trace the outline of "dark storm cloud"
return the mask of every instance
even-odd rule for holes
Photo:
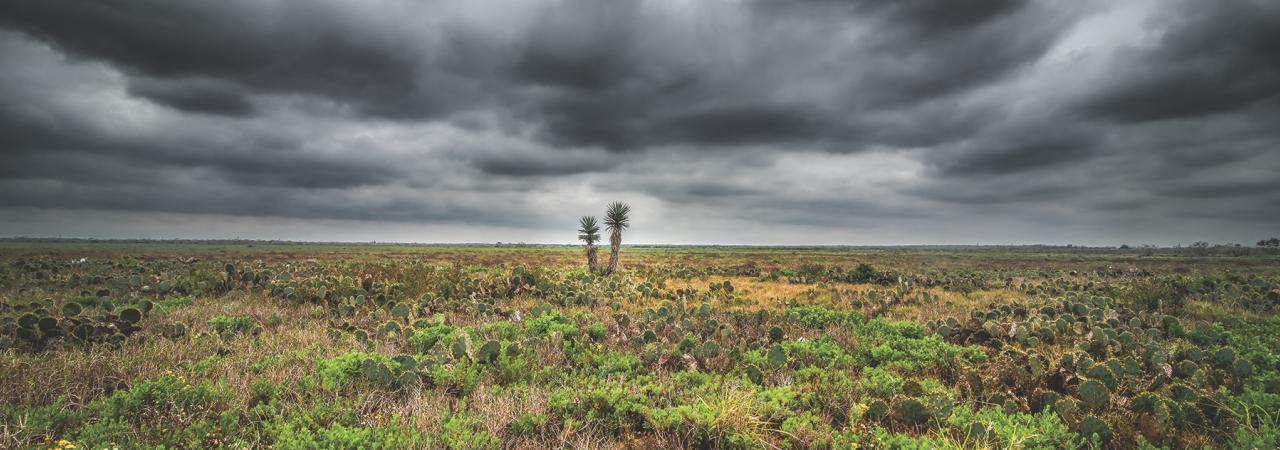
[[[0,6],[0,25],[26,32],[76,57],[106,60],[130,73],[152,78],[152,89],[142,89],[143,95],[170,105],[208,106],[211,97],[197,93],[156,95],[162,79],[202,78],[224,83],[215,95],[222,103],[247,94],[230,91],[236,86],[262,93],[300,93],[331,97],[372,113],[391,116],[428,115],[446,107],[437,103],[420,82],[412,48],[400,41],[414,36],[380,36],[377,23],[362,22],[359,16],[346,14],[332,5],[280,2],[232,1],[206,3],[141,0],[86,4],[72,0],[6,2]]]
[[[688,177],[684,177],[680,180],[637,181],[634,186],[661,198],[678,203],[693,203],[699,201],[731,201],[740,202],[747,197],[768,193],[764,187],[753,185],[747,180],[707,179]]]
[[[607,171],[615,167],[621,162],[618,158],[598,152],[563,152],[551,150],[512,151],[507,148],[487,151],[474,151],[464,157],[477,169],[487,174],[500,176],[523,177],[558,176]]]
[[[639,1],[601,2],[579,0],[555,2],[530,14],[515,36],[502,36],[462,22],[431,28],[420,23],[447,8],[396,5],[407,17],[352,12],[349,4],[273,2],[180,3],[140,0],[90,5],[54,0],[10,2],[1,7],[4,25],[26,32],[76,57],[108,61],[130,74],[130,93],[177,109],[228,115],[251,115],[251,94],[312,94],[354,107],[361,114],[395,118],[449,118],[487,107],[538,128],[541,139],[554,145],[599,146],[621,151],[674,143],[731,146],[764,142],[826,144],[845,151],[879,143],[864,127],[883,108],[906,107],[993,82],[1042,54],[1068,25],[1073,14],[1023,2],[982,2],[959,7],[920,2],[884,6],[871,2],[846,8],[830,2],[756,3],[738,12],[725,3],[678,20]],[[737,17],[719,24],[726,33],[710,34],[697,29],[717,14]],[[806,85],[827,92],[788,94]]]
[[[900,1],[858,0],[804,0],[785,2],[766,0],[751,0],[752,7],[768,13],[805,13],[816,16],[830,16],[834,14],[843,16],[862,15],[873,15],[922,36],[936,36],[976,26],[1019,9],[1032,2],[1024,0],[973,0],[951,1],[914,0]]]
[[[185,80],[153,79],[138,77],[130,80],[128,94],[144,98],[180,110],[232,116],[249,116],[255,112],[248,95],[237,86],[215,80],[197,79]]]
[[[1243,180],[1219,180],[1215,182],[1179,185],[1166,188],[1162,193],[1171,196],[1186,198],[1232,198],[1244,195],[1274,193],[1280,191],[1280,178],[1273,178],[1268,180],[1261,179]]]
[[[249,194],[237,187],[204,180],[197,183],[193,180],[169,180],[159,189],[147,185],[115,184],[104,187],[49,181],[26,182],[0,179],[0,188],[6,191],[0,198],[0,207],[25,207],[122,210],[145,212],[173,212],[236,215],[258,217],[285,217],[311,219],[346,219],[367,221],[473,223],[506,226],[537,227],[553,223],[553,219],[527,209],[518,198],[489,199],[484,205],[466,201],[464,195],[442,195],[427,197],[395,190],[348,191],[326,190],[301,192],[260,188]]]
[[[946,8],[915,4],[898,7],[846,6],[841,2],[758,2],[740,14],[741,23],[723,26],[733,31],[719,35],[696,34],[686,29],[670,30],[656,19],[627,8],[594,11],[608,6],[583,6],[573,1],[574,9],[557,13],[558,21],[536,22],[529,50],[522,57],[518,77],[558,88],[532,105],[550,142],[626,149],[669,144],[728,146],[756,143],[816,144],[845,151],[876,144],[918,139],[891,131],[867,129],[883,116],[993,83],[1042,55],[1078,14],[1041,5],[1022,7],[1017,2],[986,2],[961,15]],[[668,33],[685,41],[669,46],[653,33]],[[947,37],[935,39],[932,23],[946,29]],[[597,24],[563,26],[562,21]]]
[[[1117,55],[1116,74],[1097,91],[1083,98],[1080,107],[1084,114],[1123,121],[1146,121],[1199,116],[1231,111],[1260,104],[1275,107],[1280,99],[1280,53],[1275,48],[1280,39],[1280,2],[1242,0],[1214,2],[1179,1],[1157,19],[1167,21],[1154,48],[1135,48]]]
[[[1232,230],[1263,229],[1280,199],[1274,173],[1280,172],[1280,52],[1280,6],[1266,1],[1165,2],[939,1],[698,1],[622,0],[313,2],[234,0],[216,2],[17,0],[0,3],[0,156],[0,208],[56,208],[415,223],[462,223],[524,228],[553,227],[619,197],[664,217],[654,225],[683,238],[690,224],[668,220],[675,211],[713,218],[722,226],[809,227],[837,233],[879,227],[887,237],[945,222],[963,230],[998,221],[1007,229],[1067,221],[1067,226],[1129,226],[1143,217],[1215,218]],[[770,239],[763,231],[743,239]]]
[[[911,25],[914,32],[929,36],[944,35],[948,32],[978,25],[1026,6],[1030,2],[1023,0],[987,0],[943,1],[917,0],[893,2],[872,1],[855,2],[868,9],[881,10],[896,18],[901,18]]]
[[[1056,9],[1041,3],[1026,5],[1022,2],[992,1],[977,5],[971,2],[934,2],[918,1],[880,7],[889,13],[879,29],[884,31],[872,37],[870,49],[876,57],[867,71],[867,79],[859,93],[868,97],[872,106],[891,106],[931,101],[1001,80],[1011,72],[1037,60],[1080,15],[1070,8]]]
[[[304,188],[339,188],[384,183],[401,175],[393,162],[364,159],[358,148],[333,154],[319,154],[304,149],[306,136],[272,129],[177,123],[135,135],[84,120],[73,112],[52,110],[24,111],[20,108],[0,109],[0,122],[8,140],[3,150],[14,163],[8,171],[0,172],[0,176],[21,178],[40,177],[62,178],[75,182],[86,182],[90,179],[71,170],[58,169],[55,162],[61,160],[109,160],[122,166],[153,171],[196,169],[207,171],[221,178],[250,186],[290,186]],[[90,172],[102,171],[103,167],[88,166],[80,168]]]
[[[1073,182],[1060,179],[1031,177],[1020,174],[1009,174],[958,181],[933,181],[914,186],[907,191],[912,194],[932,200],[954,205],[978,206],[983,205],[1025,205],[1031,203],[1049,203],[1063,200],[1080,191],[1080,187]]]
[[[638,2],[632,1],[604,2],[574,1],[554,5],[539,13],[526,36],[518,46],[519,50],[510,68],[511,73],[517,80],[574,91],[596,92],[606,90],[630,80],[637,55],[633,54],[635,38],[646,32],[637,22]]]
[[[1051,121],[1042,121],[1031,123],[1015,120],[1004,126],[997,126],[971,139],[961,141],[953,145],[945,145],[926,157],[938,174],[946,176],[975,175],[990,175],[1016,173],[1054,166],[1066,162],[1090,158],[1097,149],[1100,139],[1097,131],[1065,120]]]
[[[798,140],[818,141],[836,129],[824,129],[819,118],[812,117],[800,108],[775,107],[767,105],[735,105],[697,110],[673,115],[655,124],[649,136],[658,136],[662,142],[689,142],[725,145],[781,142],[789,140]]]

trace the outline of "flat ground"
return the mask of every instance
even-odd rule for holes
[[[190,242],[4,242],[0,248],[0,447],[177,447],[500,448],[597,447],[826,448],[878,447],[969,448],[1207,447],[1274,448],[1280,429],[1280,255],[1248,249],[1095,249],[1032,247],[755,248],[625,247],[620,273],[605,277],[585,270],[579,248],[556,246],[454,246]]]

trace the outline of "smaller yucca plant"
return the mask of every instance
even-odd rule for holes
[[[595,216],[582,216],[580,219],[580,226],[578,230],[578,239],[582,241],[586,244],[584,251],[586,257],[589,270],[594,273],[597,269],[597,248],[594,244],[600,240],[599,233],[600,229]]]

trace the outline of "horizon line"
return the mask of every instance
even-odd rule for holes
[[[0,236],[0,242],[31,243],[81,242],[94,243],[127,243],[138,242],[161,243],[246,243],[313,245],[397,245],[420,246],[520,246],[575,247],[583,245],[576,243],[521,242],[496,241],[492,242],[435,242],[413,241],[344,241],[340,240],[326,241],[238,238],[118,238],[30,236]],[[729,247],[752,248],[937,248],[955,247],[976,248],[1035,248],[1118,249],[1183,249],[1195,247],[1188,245],[1125,244],[1111,245],[1094,245],[1063,243],[1020,243],[918,244],[906,243],[884,244],[744,244],[722,243],[641,243],[623,243],[622,247]],[[1224,243],[1220,244],[1209,244],[1208,248],[1264,248],[1240,243]]]

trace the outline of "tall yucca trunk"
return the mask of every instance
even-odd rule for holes
[[[615,272],[617,268],[619,260],[619,251],[622,237],[621,236],[621,230],[615,227],[612,231],[610,238],[611,250],[610,257],[605,275],[609,275]]]
[[[585,253],[589,270],[592,273],[596,273],[598,264],[597,261],[598,248],[593,244],[588,244],[585,249]]]

